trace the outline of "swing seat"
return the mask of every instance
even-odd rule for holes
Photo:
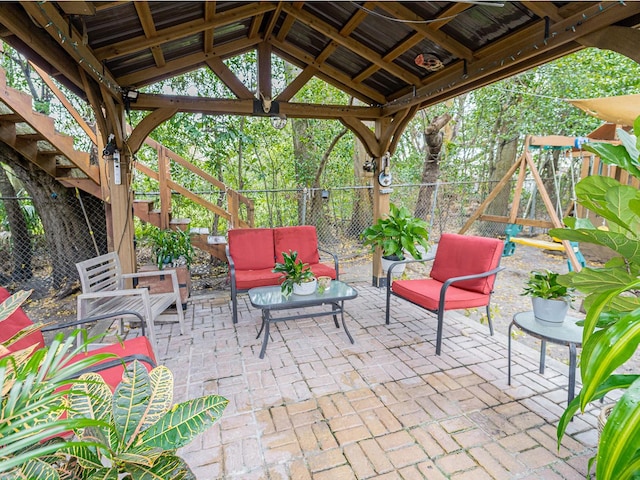
[[[548,241],[533,239],[517,237],[513,237],[509,240],[519,244],[547,250],[560,251],[566,250],[562,244]]]

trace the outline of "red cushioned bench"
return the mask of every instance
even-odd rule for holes
[[[148,370],[156,366],[156,360],[149,340],[144,336],[139,336],[119,343],[103,346],[77,355],[70,359],[71,364],[89,356],[104,353],[116,354],[117,358],[105,360],[96,364],[81,373],[92,371],[98,373],[113,390],[120,383],[126,364],[136,359],[142,362]],[[19,308],[0,324],[0,342],[7,340],[24,328],[34,325],[22,308]],[[9,346],[8,352],[15,352],[36,344],[36,348],[42,348],[45,344],[41,330],[36,330]],[[79,324],[109,319],[112,323],[114,315],[104,315],[74,322],[72,324],[58,325],[53,328],[63,328]],[[10,297],[10,293],[4,288],[0,287],[0,304]],[[52,330],[50,327],[42,330]]]
[[[327,276],[337,280],[339,276],[338,257],[334,254],[322,249],[318,245],[316,228],[312,226],[295,226],[293,227],[261,228],[242,228],[229,230],[226,254],[229,265],[233,319],[233,323],[237,323],[237,294],[255,287],[277,285],[281,282],[281,274],[272,272],[276,262],[283,262],[283,252],[298,251],[298,257],[303,263],[307,263],[316,277],[321,276]],[[333,266],[321,263],[319,251],[321,251],[333,257]]]

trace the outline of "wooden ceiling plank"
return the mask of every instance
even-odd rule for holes
[[[329,83],[346,92],[351,94],[365,103],[370,104],[375,103],[382,104],[386,102],[386,98],[374,89],[361,84],[354,84],[349,76],[338,70],[326,64],[318,65],[313,57],[306,52],[294,46],[273,40],[272,43],[281,52],[281,56],[285,57],[292,63],[302,68],[312,66],[318,69],[318,76]]]
[[[213,57],[206,60],[206,63],[214,73],[229,89],[237,98],[244,99],[251,99],[255,98],[254,94],[250,91],[222,60],[220,57]]]
[[[231,54],[238,54],[243,51],[249,50],[262,40],[259,38],[249,39],[245,38],[237,41],[222,45],[215,46],[211,53],[198,52],[166,63],[164,67],[152,67],[119,77],[118,81],[123,85],[139,87],[158,81],[165,78],[169,78],[194,69],[205,63],[210,58],[220,57],[223,58]]]
[[[256,15],[251,21],[251,24],[249,29],[248,36],[249,38],[253,38],[257,37],[260,33],[260,28],[265,16],[264,14],[258,14],[260,15]],[[265,38],[267,38],[266,35]]]
[[[368,61],[377,64],[386,71],[407,83],[416,85],[420,85],[420,79],[416,76],[406,71],[396,64],[389,62],[384,62],[379,54],[351,38],[341,35],[339,31],[324,22],[321,21],[309,13],[302,11],[296,11],[284,5],[283,10],[292,15],[296,15],[299,20],[309,27],[319,32]]]
[[[317,68],[309,66],[303,69],[294,80],[290,82],[284,90],[277,96],[275,100],[282,102],[288,102],[303,86],[307,84],[310,79],[318,72]]]
[[[95,50],[96,57],[100,60],[109,60],[120,56],[134,53],[169,41],[173,41],[208,30],[231,24],[259,14],[275,10],[273,3],[259,2],[240,7],[217,14],[212,20],[207,21],[200,19],[157,31],[157,35],[152,38],[140,36],[106,46]]]
[[[562,21],[563,19],[558,8],[550,2],[545,2],[523,1],[522,4],[536,15],[541,18],[548,17],[554,22]]]
[[[103,85],[114,99],[121,102],[121,92],[117,82],[94,55],[90,48],[82,43],[82,35],[63,18],[51,2],[35,2],[25,1],[20,3],[29,15],[37,21],[60,45],[93,79]]]
[[[576,14],[552,25],[552,31],[557,32],[544,42],[544,21],[537,21],[535,25],[488,46],[475,54],[480,59],[468,65],[466,75],[463,74],[462,61],[437,73],[437,81],[433,81],[421,88],[414,94],[410,93],[398,98],[384,108],[386,116],[409,104],[422,103],[430,96],[437,96],[442,99],[451,97],[447,94],[434,93],[440,90],[455,91],[459,92],[465,89],[465,85],[473,84],[475,89],[505,76],[514,74],[550,60],[552,58],[544,58],[545,52],[549,52],[551,57],[557,57],[582,48],[575,42],[578,38],[589,34],[602,28],[634,15],[640,14],[640,2],[632,2],[624,4],[610,4],[608,9],[601,10],[599,5],[593,5]],[[495,64],[507,63],[504,67],[496,71]],[[532,58],[537,60],[532,63]],[[455,85],[455,90],[450,86]],[[491,52],[490,56],[485,54]],[[540,39],[537,43],[535,39]]]
[[[206,53],[210,53],[213,47],[214,39],[214,28],[209,28],[204,31],[203,40],[204,41],[203,50]],[[205,2],[204,7],[205,8],[204,17],[205,22],[211,22],[215,18],[216,4],[215,0],[211,1]]]
[[[45,60],[60,72],[64,72],[64,75],[79,88],[83,87],[82,79],[77,72],[77,65],[71,62],[67,54],[62,51],[57,43],[47,35],[42,35],[42,31],[27,17],[19,6],[6,2],[0,2],[0,16],[4,25],[23,42],[28,45]]]
[[[134,1],[134,6],[146,38],[153,38],[157,34],[151,10],[147,1]],[[161,67],[165,65],[166,63],[162,50],[160,46],[155,46],[151,48],[156,66]]]
[[[436,24],[423,25],[421,24],[408,24],[417,32],[422,34],[427,38],[438,44],[443,48],[450,52],[457,57],[465,59],[469,61],[473,60],[473,51],[438,29],[440,27]],[[405,6],[398,2],[378,2],[377,6],[384,10],[395,17],[407,20],[418,20],[423,21],[424,19],[418,16]],[[445,11],[446,16],[451,14]]]

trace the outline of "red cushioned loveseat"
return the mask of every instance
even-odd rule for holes
[[[229,230],[226,251],[229,267],[233,316],[233,322],[237,324],[237,294],[255,287],[277,285],[281,282],[281,274],[271,272],[275,266],[276,262],[283,262],[283,252],[297,251],[299,259],[304,263],[308,263],[315,276],[329,276],[333,279],[338,279],[339,273],[338,259],[336,255],[319,248],[315,226],[294,226],[292,227],[262,228],[244,228]],[[320,262],[320,251],[324,252],[333,257],[333,266],[326,265]]]

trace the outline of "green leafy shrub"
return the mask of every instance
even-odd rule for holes
[[[545,299],[558,300],[564,299],[569,300],[574,289],[566,285],[559,283],[559,278],[560,274],[549,270],[543,270],[541,271],[532,271],[523,289],[522,295],[526,295]]]
[[[561,280],[586,294],[584,305],[586,312],[580,370],[583,386],[579,394],[567,408],[558,426],[558,441],[559,445],[570,420],[579,409],[583,411],[589,403],[599,399],[613,390],[622,389],[624,393],[613,409],[601,434],[596,460],[596,479],[601,480],[620,480],[636,478],[640,475],[640,373],[616,373],[635,353],[640,343],[640,192],[637,188],[622,184],[611,177],[591,176],[580,181],[575,187],[578,202],[606,220],[608,229],[597,229],[589,219],[565,218],[566,229],[552,229],[550,234],[561,239],[606,246],[618,254],[601,268],[587,268],[569,274]],[[587,144],[582,147],[598,155],[603,162],[617,166],[627,171],[634,177],[640,179],[640,168],[637,137],[640,133],[640,116],[634,123],[635,137],[622,130],[617,131],[623,145],[599,143]]]
[[[290,251],[289,254],[282,252],[284,262],[280,263],[276,263],[275,267],[272,271],[275,273],[281,273],[283,280],[281,284],[281,289],[284,295],[288,296],[292,293],[294,284],[299,284],[313,280],[315,278],[308,264],[302,262],[297,259],[298,255],[297,251]]]

